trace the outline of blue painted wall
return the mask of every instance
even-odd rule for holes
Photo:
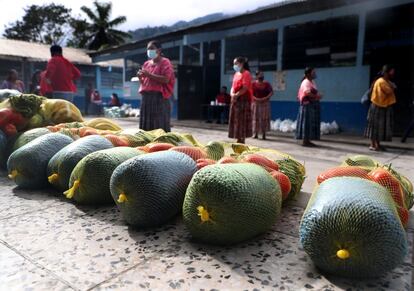
[[[321,101],[321,121],[328,122],[336,121],[339,124],[341,131],[362,135],[366,124],[366,117],[368,108],[359,102],[337,102]],[[298,101],[271,101],[271,112],[272,120],[279,119],[287,119],[296,120],[299,107]]]
[[[321,103],[321,117],[322,121],[329,122],[336,120],[343,131],[351,133],[359,134],[363,133],[366,121],[366,109],[360,102],[361,97],[369,86],[369,66],[362,66],[360,67],[345,67],[323,68],[316,68],[318,77],[316,81],[318,88],[323,95]],[[275,91],[271,101],[272,121],[278,118],[285,119],[287,118],[295,120],[298,112],[297,92],[303,75],[303,70],[287,70],[285,80],[287,88],[283,91]],[[223,85],[231,86],[232,74],[225,74],[222,80]],[[265,72],[265,79],[272,83],[273,77],[273,72]]]
[[[369,70],[369,66],[362,66],[360,67],[345,67],[323,68],[316,68],[317,76],[316,82],[319,90],[323,95],[323,100],[331,102],[359,102],[362,96],[369,87],[369,78],[370,74]],[[276,91],[271,100],[286,101],[296,101],[297,94],[303,75],[303,70],[287,70],[285,79],[286,85],[286,90],[282,91]],[[225,74],[221,84],[231,88],[231,82],[234,74]],[[269,81],[272,85],[273,76],[273,72],[265,72],[265,80]]]

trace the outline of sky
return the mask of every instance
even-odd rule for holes
[[[112,17],[123,15],[127,17],[127,22],[118,28],[125,30],[132,30],[138,28],[147,26],[170,25],[180,20],[189,20],[212,13],[221,12],[229,14],[234,13],[240,13],[280,1],[281,0],[154,0],[112,0],[113,6],[113,10]],[[22,17],[24,13],[23,7],[33,4],[40,5],[53,2],[57,4],[62,4],[71,9],[73,14],[82,14],[80,8],[82,5],[92,6],[93,0],[56,0],[52,1],[46,0],[12,0],[0,0],[0,33],[3,33],[5,25],[13,22]]]

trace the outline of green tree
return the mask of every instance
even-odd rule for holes
[[[106,3],[95,1],[93,9],[82,5],[81,9],[87,16],[89,18],[89,22],[85,20],[76,20],[72,26],[74,29],[74,36],[78,33],[78,38],[82,39],[89,38],[87,45],[87,48],[91,50],[98,50],[110,46],[122,44],[126,42],[126,40],[131,38],[130,34],[116,29],[114,28],[126,22],[126,16],[119,16],[111,20],[112,5],[111,1]],[[86,32],[82,37],[82,30]],[[77,31],[76,27],[80,28]]]
[[[71,27],[71,36],[68,41],[66,45],[70,47],[81,48],[86,48],[89,40],[90,38],[88,31],[89,31],[90,27],[89,23],[85,20],[83,19],[73,18],[69,20],[69,23]]]
[[[22,19],[15,22],[6,27],[3,36],[10,39],[14,39],[28,41],[50,44],[54,43],[59,44],[64,41],[70,28],[67,22],[70,17],[71,10],[61,5],[55,4],[46,4],[41,6],[37,5],[31,5],[24,8],[25,14]]]

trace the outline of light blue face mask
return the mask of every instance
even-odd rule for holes
[[[148,58],[153,59],[157,57],[157,53],[156,50],[150,49],[148,51],[147,49],[147,54]]]
[[[233,65],[233,68],[235,72],[240,72],[241,70],[241,68],[237,65]]]

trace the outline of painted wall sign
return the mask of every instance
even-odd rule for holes
[[[284,71],[277,71],[273,73],[273,80],[272,85],[274,90],[277,91],[285,91],[286,89],[286,72]]]

